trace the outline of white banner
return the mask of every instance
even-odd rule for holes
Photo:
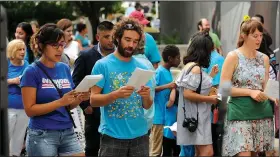
[[[75,129],[74,127],[74,130],[78,138],[81,143],[81,144],[84,148],[85,144],[84,129],[83,130],[82,120],[80,114],[81,116],[81,112],[79,110],[81,109],[77,108],[75,108],[71,110],[71,114],[75,123],[76,127]]]

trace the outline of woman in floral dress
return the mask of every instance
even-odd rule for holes
[[[256,51],[259,47],[262,41],[263,27],[259,22],[248,19],[248,20],[242,22],[240,28],[240,32],[237,46],[238,48],[228,54],[223,66],[221,78],[221,82],[231,81],[233,85],[231,92],[231,97],[228,103],[227,117],[225,119],[225,130],[223,139],[222,156],[256,156],[256,153],[264,151],[268,152],[273,150],[274,137],[273,116],[272,108],[269,103],[268,96],[263,92],[269,77],[269,58],[261,52]]]

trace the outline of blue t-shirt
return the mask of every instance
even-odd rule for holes
[[[148,125],[148,129],[152,129],[151,128],[153,124],[154,113],[155,107],[154,102],[151,107],[148,110],[144,109],[144,115],[147,121]],[[142,63],[147,66],[148,70],[152,70],[153,71],[155,70],[153,66],[149,60],[148,60],[144,54],[139,54],[134,56],[136,60],[137,60],[141,63]],[[154,101],[155,94],[155,90],[156,84],[155,75],[151,80],[151,96],[153,99]]]
[[[154,39],[150,34],[146,33],[145,34],[145,42],[144,51],[145,55],[152,64],[157,63],[161,61],[161,58],[159,50],[156,43]]]
[[[172,126],[177,120],[177,112],[178,108],[174,103],[174,105],[168,108],[169,107],[166,107],[165,114],[165,126]],[[163,132],[163,136],[170,139],[176,139],[176,138],[170,129],[171,128],[165,128]]]
[[[204,69],[206,73],[210,73],[213,66],[217,64],[218,66],[219,72],[214,76],[213,81],[213,85],[219,85],[220,81],[222,67],[224,62],[224,57],[219,54],[216,50],[214,50],[211,52],[210,65],[207,69]]]
[[[12,84],[8,85],[8,108],[21,109],[25,108],[23,106],[21,90],[20,86],[15,84]],[[29,65],[27,61],[24,60],[24,64],[21,66],[16,66],[11,63],[9,59],[8,62],[8,72],[7,77],[8,79],[12,79],[18,77],[20,77],[23,73],[26,67]]]
[[[34,63],[27,67],[21,79],[21,87],[33,87],[37,89],[36,98],[36,104],[40,105],[41,104],[49,103],[54,101],[60,99],[59,93],[58,92],[52,83],[41,69]],[[44,129],[55,130],[72,128],[73,126],[72,122],[65,108],[66,107],[61,107],[45,115],[30,117],[29,128],[34,129]],[[40,62],[38,62],[40,66],[44,69],[56,84],[57,86],[62,92],[64,94],[72,90],[74,86],[70,72],[69,66],[64,63],[60,62],[56,63],[54,68],[49,68],[45,66]]]
[[[99,132],[118,139],[133,139],[147,134],[147,122],[144,116],[144,110],[142,104],[142,97],[135,92],[128,98],[124,99],[116,99],[113,103],[103,107],[100,107],[101,115],[101,119],[99,128]],[[102,89],[102,94],[107,94],[119,89],[120,87],[125,86],[132,73],[137,67],[143,69],[147,69],[146,66],[139,62],[138,62],[133,56],[129,62],[125,62],[118,59],[114,54],[111,54],[99,60],[98,60],[93,68],[92,73],[94,75],[102,74],[104,77],[96,85]]]
[[[154,101],[155,105],[155,114],[153,124],[159,124],[164,125],[165,123],[165,116],[166,102],[169,101],[170,94],[171,90],[169,89],[164,89],[164,90],[157,92],[156,92]],[[156,80],[157,86],[161,86],[172,82],[173,80],[172,73],[167,69],[162,66],[159,66],[156,71]]]
[[[75,37],[75,40],[80,40],[83,48],[85,48],[89,47],[89,41],[87,37],[84,37],[79,34],[78,33]]]
[[[27,48],[25,50],[25,54],[24,61],[25,59],[28,63],[29,61],[29,54]]]

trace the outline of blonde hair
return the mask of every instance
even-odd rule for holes
[[[10,41],[7,46],[6,53],[8,59],[12,59],[15,58],[19,48],[21,48],[23,46],[25,50],[26,48],[24,41],[23,41],[20,39],[15,39],[11,41]]]

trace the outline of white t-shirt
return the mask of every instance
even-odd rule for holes
[[[76,41],[71,41],[71,42],[65,49],[64,47],[64,52],[70,59],[75,61],[78,57],[79,51],[78,42]]]

